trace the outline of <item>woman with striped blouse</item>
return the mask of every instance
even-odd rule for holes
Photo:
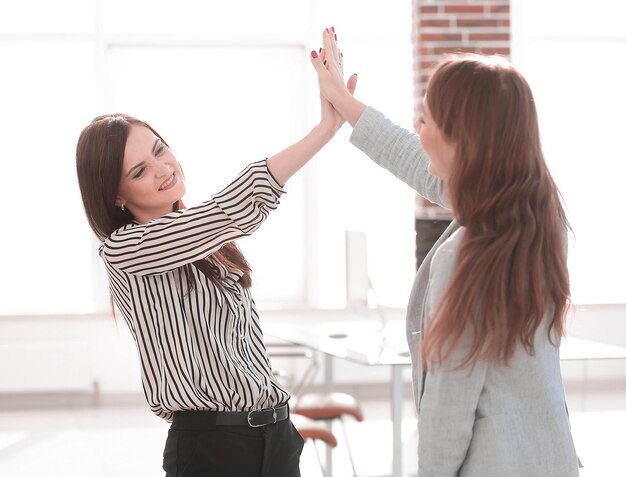
[[[344,122],[328,101],[321,100],[321,120],[304,138],[268,159],[250,164],[229,185],[200,204],[185,208],[181,201],[186,189],[180,165],[164,139],[148,123],[123,114],[98,115],[81,133],[77,147],[77,176],[88,221],[101,242],[99,252],[107,270],[112,298],[128,325],[138,348],[143,388],[149,405],[156,415],[172,423],[165,446],[163,466],[167,476],[299,476],[299,460],[303,441],[289,420],[288,393],[274,378],[263,341],[260,322],[250,291],[250,266],[233,241],[254,232],[278,204],[285,182],[314,156],[333,136]],[[356,77],[347,82],[350,90],[354,91]]]

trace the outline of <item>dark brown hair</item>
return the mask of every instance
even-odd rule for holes
[[[537,114],[531,90],[522,75],[504,58],[464,54],[445,57],[435,70],[427,86],[426,101],[434,121],[446,138],[456,146],[455,160],[446,187],[457,220],[464,228],[456,266],[448,288],[425,333],[421,353],[431,363],[440,362],[450,355],[465,331],[474,337],[473,344],[461,366],[472,365],[480,358],[508,364],[520,343],[530,354],[534,354],[534,336],[546,313],[552,315],[548,330],[549,338],[556,346],[565,332],[565,317],[570,295],[569,279],[566,261],[566,236],[569,226],[561,202],[561,197],[545,162],[541,148]]]
[[[127,209],[123,211],[115,205],[119,187],[126,143],[131,126],[136,125],[148,128],[168,147],[167,143],[158,132],[147,123],[128,115],[119,113],[98,116],[81,132],[76,149],[76,165],[80,190],[88,222],[98,238],[103,240],[119,228],[132,222],[134,218],[131,212]],[[244,287],[251,287],[251,267],[235,243],[226,243],[219,251],[213,254],[214,258],[224,265],[240,270],[243,274],[240,280]],[[219,271],[209,260],[201,259],[192,264],[205,274],[212,282],[221,287]],[[188,283],[194,284],[188,264],[185,268]],[[178,201],[172,205],[172,210],[177,210],[182,207],[182,203]]]

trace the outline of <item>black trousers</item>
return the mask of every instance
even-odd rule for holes
[[[167,477],[300,477],[299,463],[304,441],[289,419],[257,428],[245,426],[209,426],[205,429],[188,429],[170,428],[164,450],[163,465]]]

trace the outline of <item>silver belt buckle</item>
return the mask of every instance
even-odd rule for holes
[[[248,413],[247,420],[249,426],[254,428],[263,427],[266,425],[273,424],[277,423],[277,413],[275,408],[271,406],[271,408],[264,409],[256,411],[251,411]],[[272,423],[262,424],[253,424],[251,420],[252,418],[252,413],[257,412],[262,412],[271,409],[272,411],[272,416],[274,420]]]

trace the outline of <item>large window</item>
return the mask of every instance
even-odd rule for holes
[[[512,5],[513,60],[527,77],[537,101],[544,151],[564,198],[575,236],[570,245],[570,268],[573,302],[579,304],[626,303],[626,281],[623,276],[626,265],[626,224],[622,218],[626,204],[623,179],[626,174],[626,157],[623,144],[626,72],[623,60],[626,56],[626,32],[623,27],[625,8],[623,3],[610,0],[597,0],[590,9],[587,2],[562,0],[547,2],[539,0],[513,0]]]
[[[196,1],[31,0],[0,3],[0,56],[3,62],[0,92],[3,165],[2,201],[5,206],[2,231],[0,290],[0,315],[90,313],[108,309],[108,293],[102,265],[96,255],[97,243],[86,223],[74,171],[75,144],[81,129],[98,113],[123,111],[149,121],[167,139],[183,166],[188,179],[187,205],[202,200],[225,185],[246,164],[272,154],[300,138],[318,120],[317,85],[307,52],[318,48],[322,27],[336,25],[348,73],[359,73],[358,97],[382,110],[399,123],[411,126],[413,109],[412,88],[411,1],[375,2],[316,0],[239,0],[230,2]],[[255,297],[260,306],[343,306],[345,302],[344,234],[349,228],[367,232],[371,279],[381,303],[390,306],[403,306],[407,299],[414,269],[413,192],[374,165],[348,142],[348,127],[301,174],[289,181],[281,206],[255,235],[239,243],[255,269]]]

